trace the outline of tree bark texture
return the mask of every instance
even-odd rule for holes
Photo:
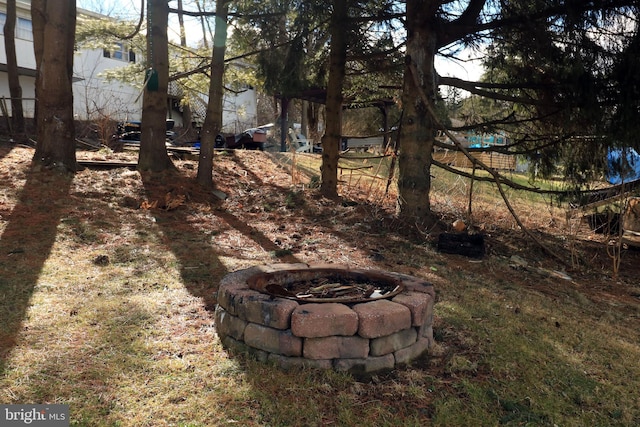
[[[169,68],[168,63],[168,39],[167,35],[168,15],[168,4],[166,0],[151,0],[148,7],[147,64],[146,84],[144,89],[140,149],[138,163],[138,170],[157,172],[172,168],[173,164],[166,151],[166,123],[168,104],[167,96]]]
[[[224,61],[226,48],[227,28],[228,0],[217,0],[216,12],[211,69],[209,92],[209,100],[206,115],[201,134],[201,143],[197,179],[198,183],[205,188],[213,188],[213,183],[212,171],[213,165],[213,153],[216,136],[221,132],[223,115],[223,89]]]
[[[322,139],[323,152],[322,156],[321,193],[325,196],[331,198],[337,198],[337,173],[339,157],[339,151],[342,133],[342,121],[343,87],[345,76],[345,70],[347,47],[347,40],[348,0],[333,0],[333,12],[331,20],[331,40],[329,76],[327,88],[325,118],[325,133]]]
[[[434,62],[436,51],[436,31],[432,23],[439,1],[407,0],[407,55],[402,97],[403,111],[400,131],[398,165],[399,169],[397,210],[400,218],[413,225],[431,225],[434,220],[430,207],[429,195],[430,191],[430,170],[433,146],[436,134],[435,124],[424,101],[420,95],[420,90],[427,94],[430,103],[434,104],[437,89]],[[414,76],[412,70],[418,73]]]
[[[7,66],[8,80],[11,99],[11,116],[13,132],[20,133],[24,132],[24,117],[22,99],[22,90],[19,79],[15,42],[16,10],[16,0],[7,0],[7,11],[6,20],[4,28],[4,41],[7,60]]]
[[[34,34],[34,50],[36,54],[37,74],[36,80],[37,112],[36,124],[37,128],[37,143],[33,161],[44,166],[70,171],[76,171],[75,140],[72,82],[74,46],[75,38],[76,6],[75,0],[64,0],[53,2],[41,0],[33,0],[32,5],[32,15]]]

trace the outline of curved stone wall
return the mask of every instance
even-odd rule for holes
[[[217,332],[224,346],[234,351],[251,353],[259,360],[272,363],[284,369],[294,366],[305,366],[351,372],[355,374],[368,374],[406,364],[425,353],[433,343],[433,331],[432,326],[435,295],[432,285],[417,278],[396,273],[371,270],[351,269],[346,266],[327,264],[272,264],[249,268],[226,275],[220,283],[215,319]],[[261,274],[277,272],[286,272],[293,276],[304,271],[321,269],[366,274],[370,271],[374,274],[384,273],[401,280],[405,290],[392,298],[354,303],[303,303],[289,299],[271,296],[250,288],[248,283]]]

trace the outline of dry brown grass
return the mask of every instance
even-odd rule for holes
[[[341,190],[353,203],[337,205],[320,197],[307,185],[318,165],[304,156],[296,158],[296,182],[292,183],[291,162],[279,155],[244,151],[216,155],[214,175],[217,188],[230,196],[223,202],[193,185],[196,162],[176,159],[177,173],[151,177],[126,169],[85,169],[72,178],[29,171],[30,149],[0,145],[0,403],[69,403],[73,425],[99,426],[328,425],[630,425],[639,424],[640,343],[640,254],[635,251],[625,251],[619,276],[614,281],[603,241],[583,228],[576,234],[583,263],[568,282],[544,273],[563,267],[524,237],[497,198],[483,197],[474,206],[474,225],[486,232],[489,254],[481,262],[438,253],[433,245],[438,229],[421,236],[409,235],[393,216],[393,199],[376,197],[374,204],[360,198],[371,187],[344,186]],[[308,371],[283,372],[239,355],[229,354],[217,340],[213,319],[217,283],[228,272],[263,262],[340,262],[366,268],[387,269],[422,277],[435,283],[438,294],[435,334],[438,342],[430,356],[405,369],[361,381],[340,373]],[[569,259],[567,238],[555,207],[529,201],[514,203],[529,228]],[[433,204],[446,223],[466,213],[466,182],[435,175]],[[132,159],[128,153],[79,153],[83,156]],[[529,262],[526,268],[514,266],[509,257],[516,254]]]

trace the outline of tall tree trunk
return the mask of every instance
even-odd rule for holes
[[[203,37],[203,46],[206,50],[209,47],[208,42],[206,23],[206,18],[203,16],[201,16],[200,19],[202,29]],[[203,6],[201,6],[201,4],[199,0],[195,0],[196,5],[199,12],[203,12]]]
[[[308,118],[309,102],[305,100],[302,100],[301,105],[301,133],[308,139],[310,139],[309,130]]]
[[[342,130],[342,121],[343,85],[345,77],[347,42],[348,0],[333,0],[333,13],[331,19],[331,36],[330,63],[326,102],[326,120],[325,133],[322,139],[323,152],[322,157],[321,193],[325,196],[331,198],[337,198],[337,172],[339,156],[339,152]]]
[[[140,149],[138,163],[138,170],[157,172],[172,168],[173,165],[166,151],[166,134],[168,75],[168,40],[167,36],[168,14],[168,2],[164,0],[150,0],[148,9],[147,60],[147,67],[146,84],[144,89],[142,119]]]
[[[436,37],[432,19],[441,0],[408,0],[406,12],[407,44],[406,68],[404,77],[402,98],[403,114],[400,129],[398,167],[399,167],[397,208],[399,217],[411,224],[430,225],[434,220],[430,207],[430,171],[433,146],[436,134],[434,122],[423,99],[420,95],[421,90],[429,97],[429,101],[433,106],[437,89],[434,62],[436,50]]]
[[[317,142],[319,141],[319,133],[318,126],[320,113],[323,105],[314,103],[309,103],[307,112],[308,116],[308,124],[309,128],[310,138]]]
[[[183,128],[186,132],[185,133],[191,138],[193,132],[192,122],[193,118],[191,110],[189,103],[185,102],[182,107],[182,112]],[[178,0],[178,15],[180,34],[180,45],[185,48],[187,47],[186,32],[184,23],[183,4],[183,0]],[[188,70],[188,64],[187,60],[186,55],[182,57],[183,66],[184,70]]]
[[[43,48],[44,40],[44,30],[45,18],[44,14],[45,4],[45,0],[32,0],[31,7],[31,13],[32,21],[34,53],[36,65],[36,82],[37,83],[40,66],[42,60],[44,47]],[[38,119],[38,102],[35,102],[34,111],[34,121],[37,125]],[[36,84],[34,88],[35,99],[38,100],[38,85]]]
[[[64,0],[53,2],[42,0],[34,0],[31,5],[34,34],[34,49],[36,56],[37,75],[36,80],[37,108],[37,144],[33,160],[34,164],[71,171],[76,171],[75,140],[72,82],[75,34],[76,8],[75,0]]]
[[[290,99],[283,95],[280,99],[280,112],[279,116],[280,126],[280,141],[281,139],[280,150],[282,152],[287,152],[287,138],[289,125],[288,121],[289,113]]]
[[[14,132],[19,133],[24,132],[24,117],[22,99],[22,89],[19,80],[18,67],[16,55],[15,38],[16,14],[16,0],[7,0],[7,11],[6,20],[4,28],[4,41],[7,60],[7,66],[8,80],[11,100],[12,127]]]
[[[216,9],[216,16],[213,45],[209,94],[209,98],[205,120],[201,134],[201,143],[197,179],[198,183],[204,187],[209,188],[213,187],[212,169],[213,167],[213,150],[216,136],[220,133],[222,126],[222,115],[224,60],[226,47],[227,33],[227,26],[228,4],[228,0],[217,0]]]
[[[183,2],[182,0],[178,0],[177,2],[178,18],[179,24],[180,38],[181,46],[186,46],[186,33],[184,23]]]

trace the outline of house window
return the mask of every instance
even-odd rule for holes
[[[22,18],[18,18],[16,26],[16,38],[33,41],[33,34],[32,21],[27,19]]]
[[[103,57],[110,58],[126,62],[131,62],[135,63],[135,53],[129,50],[127,46],[123,43],[114,43],[114,49],[112,50],[103,49]]]
[[[113,56],[111,56],[115,59],[122,60],[125,56],[124,51],[123,53],[124,47],[123,43],[116,43],[115,45],[116,47],[113,53]]]
[[[15,37],[24,40],[33,41],[33,36],[32,21],[28,19],[18,17],[16,23]],[[4,35],[4,26],[6,22],[6,13],[0,13],[0,34]]]

